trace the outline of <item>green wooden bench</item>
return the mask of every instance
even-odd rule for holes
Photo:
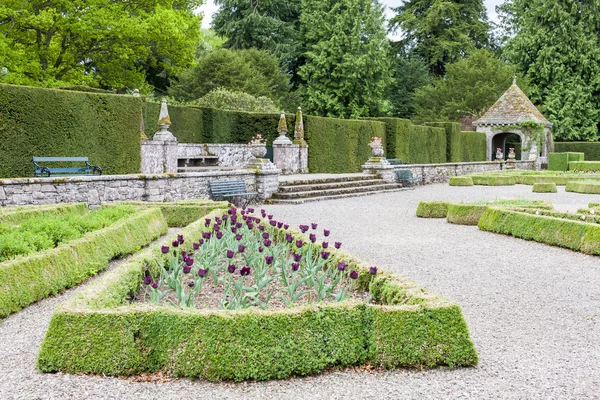
[[[412,186],[420,181],[418,178],[413,177],[412,171],[408,170],[397,170],[396,173],[398,182],[406,185],[407,186]]]
[[[88,157],[31,157],[34,165],[34,176],[39,177],[62,176],[94,175],[102,175],[102,168],[98,166],[89,165]],[[60,167],[53,168],[42,165],[39,163],[76,163],[85,163],[85,167],[74,167],[70,168]]]
[[[248,192],[245,182],[242,180],[220,180],[209,182],[211,197],[215,200],[227,200],[233,202],[240,202],[243,204],[247,204],[251,202],[256,202],[258,199],[258,193],[254,192]]]
[[[387,159],[388,162],[392,165],[404,165],[409,164],[408,162],[404,162],[401,158],[396,158],[394,159]]]

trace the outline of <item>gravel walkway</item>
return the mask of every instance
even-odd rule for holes
[[[366,260],[411,278],[421,285],[458,302],[462,308],[480,357],[480,364],[477,368],[450,370],[374,372],[331,372],[312,377],[257,383],[231,384],[213,384],[202,381],[179,380],[168,383],[140,383],[114,378],[42,374],[35,371],[35,359],[54,307],[77,290],[38,303],[6,319],[0,327],[0,399],[249,399],[334,399],[349,398],[372,399],[490,399],[495,398],[534,399],[599,399],[600,392],[600,258],[544,245],[480,231],[475,227],[451,225],[442,220],[425,220],[414,217],[417,202],[424,199],[473,200],[522,197],[552,200],[560,209],[576,209],[600,197],[566,193],[562,190],[557,194],[532,194],[530,186],[491,188],[480,187],[454,188],[443,185],[433,185],[409,191],[293,206],[271,206],[267,209],[278,218],[294,224],[313,222],[332,230],[332,240],[342,240],[344,249]]]

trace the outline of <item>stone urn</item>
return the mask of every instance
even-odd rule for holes
[[[508,160],[511,161],[515,161],[516,156],[514,148],[509,148]]]
[[[249,145],[252,156],[256,158],[264,158],[267,152],[266,144],[252,144],[250,145]]]
[[[382,157],[384,153],[383,147],[381,146],[376,146],[372,148],[372,153],[374,157]]]

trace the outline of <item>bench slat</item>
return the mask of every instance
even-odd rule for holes
[[[33,157],[33,161],[36,162],[63,162],[61,161],[68,162],[84,162],[89,161],[87,157]]]
[[[48,168],[48,169],[52,174],[54,173],[58,173],[77,172],[87,172],[92,170],[88,168]]]

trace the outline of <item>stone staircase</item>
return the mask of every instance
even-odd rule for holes
[[[278,192],[274,193],[272,198],[267,200],[267,204],[299,204],[309,202],[367,195],[407,190],[407,188],[397,183],[389,183],[384,180],[372,175],[366,175],[358,174],[354,176],[346,176],[322,178],[317,178],[303,177],[298,179],[287,181],[280,181]]]

